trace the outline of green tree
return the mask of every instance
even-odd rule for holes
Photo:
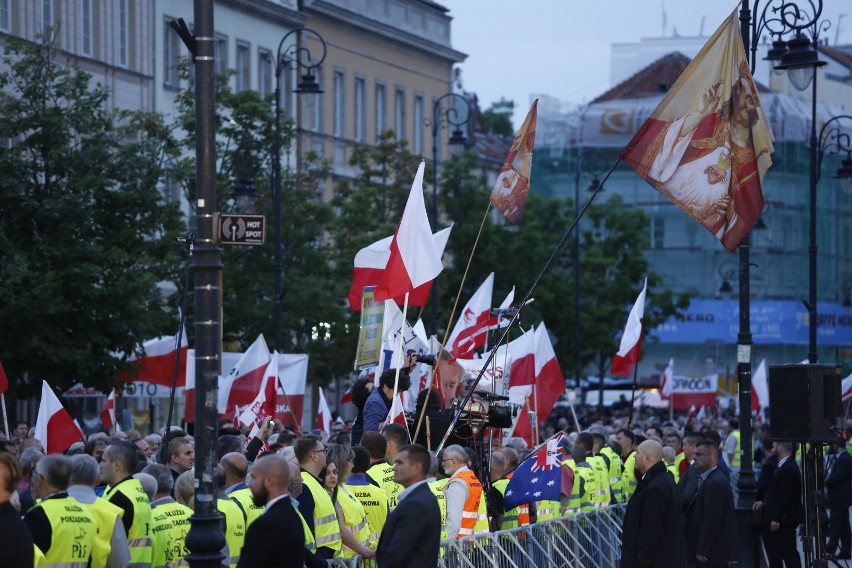
[[[490,108],[482,112],[482,119],[486,132],[497,136],[507,144],[511,144],[514,138],[515,134],[512,123],[512,118],[515,108],[514,102],[502,98],[493,104]]]
[[[0,212],[0,317],[4,323],[0,332],[3,362],[18,397],[37,393],[42,378],[55,388],[66,388],[79,381],[96,388],[106,389],[125,366],[111,352],[132,353],[140,339],[157,336],[176,326],[175,316],[158,289],[158,281],[175,280],[177,264],[173,243],[179,228],[179,213],[158,188],[161,182],[165,128],[159,116],[147,113],[108,110],[109,92],[79,68],[58,63],[52,35],[48,34],[40,44],[25,44],[6,38],[3,56],[5,72],[0,78],[0,138],[9,142],[0,149],[0,197],[5,205]]]

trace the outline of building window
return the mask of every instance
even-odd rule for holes
[[[250,45],[241,42],[237,42],[236,49],[236,91],[240,92],[251,88],[251,68]]]
[[[334,136],[341,138],[345,137],[345,76],[343,71],[334,70],[334,122]]]
[[[406,136],[406,131],[405,127],[406,123],[405,94],[404,90],[399,88],[395,90],[394,111],[394,127],[396,135],[396,139],[399,141],[405,140]]]
[[[92,0],[81,0],[80,4],[81,22],[81,54],[88,56],[92,56]]]
[[[376,139],[378,140],[379,136],[388,129],[387,122],[387,112],[386,89],[385,85],[377,82],[375,90],[375,109]]]
[[[303,122],[307,122],[307,128],[314,132],[322,132],[324,127],[324,123],[323,102],[322,98],[316,95],[309,95],[307,96],[302,96],[302,108]],[[318,84],[321,90],[324,90],[324,73],[320,67],[314,70]],[[318,141],[319,145],[322,146],[324,142]],[[285,74],[289,76],[289,73],[282,73],[282,78]]]
[[[129,19],[128,0],[120,0],[119,7],[119,65],[126,68],[129,64]]]
[[[222,36],[217,34],[214,43],[214,70],[216,74],[224,74],[228,68],[228,53],[227,49],[228,45],[228,40],[226,36]]]
[[[172,18],[167,18],[164,24],[163,65],[163,83],[166,88],[178,89],[180,87],[179,66],[181,51],[181,42],[179,37],[169,23]]]
[[[42,31],[45,32],[49,29],[53,27],[53,0],[43,0],[42,5]]]
[[[423,155],[423,132],[424,110],[424,100],[422,95],[415,95],[414,104],[414,122],[413,129],[414,133],[413,148],[413,153],[416,155]]]
[[[658,216],[651,218],[651,248],[656,249],[660,249],[665,248],[665,218]]]
[[[0,0],[0,31],[4,31],[7,32],[11,31],[10,2],[11,0]]]
[[[354,139],[358,142],[366,142],[366,116],[365,79],[362,77],[355,77],[354,104]]]
[[[266,49],[258,49],[258,90],[261,97],[266,97],[272,90],[272,79],[273,75],[272,64],[272,53]]]

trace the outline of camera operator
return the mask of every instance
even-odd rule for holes
[[[377,431],[386,418],[391,408],[397,369],[388,369],[381,374],[378,387],[373,389],[364,406],[363,432]],[[408,355],[405,362],[407,366],[399,370],[398,393],[409,390],[411,384],[409,373],[416,364],[416,356]]]

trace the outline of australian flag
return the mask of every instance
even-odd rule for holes
[[[544,500],[560,501],[561,467],[561,441],[564,434],[560,433],[550,439],[535,452],[529,455],[515,470],[507,486],[504,501],[505,510],[509,510],[523,504]]]

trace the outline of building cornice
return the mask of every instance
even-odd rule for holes
[[[280,23],[284,28],[294,28],[304,26],[310,17],[304,13],[267,0],[219,0],[216,2],[241,12],[258,16],[267,21]]]

